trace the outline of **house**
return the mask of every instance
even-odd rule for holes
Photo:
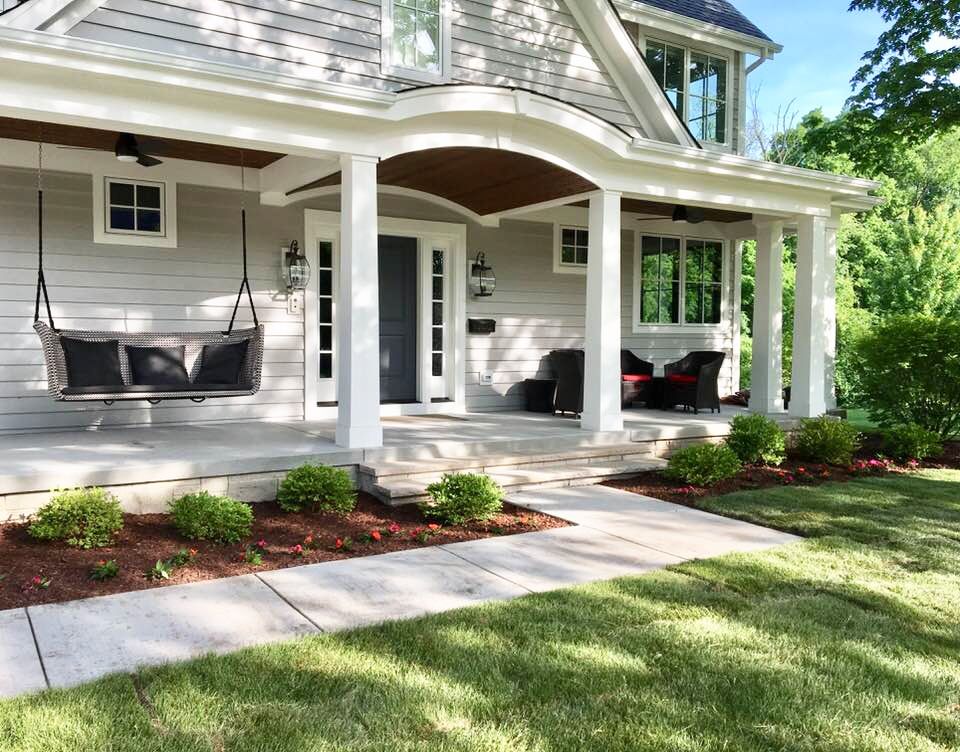
[[[558,348],[584,348],[586,360],[582,427],[593,432],[621,430],[619,350],[629,349],[660,367],[694,350],[722,350],[721,393],[739,387],[740,254],[745,240],[758,241],[752,408],[781,413],[781,260],[785,233],[796,233],[798,246],[791,416],[819,416],[833,404],[836,234],[840,216],[875,206],[872,182],[745,158],[746,93],[751,72],[782,49],[725,0],[109,0],[0,0],[0,76],[0,432],[166,424],[336,420],[336,443],[347,450],[381,446],[383,417],[521,409],[523,380],[544,373],[546,355]],[[204,401],[55,401],[48,396],[43,354],[32,327],[37,277],[37,184],[44,191],[44,267],[53,317],[60,328],[138,332],[224,329],[242,277],[240,215],[245,210],[251,299],[265,328],[262,379],[257,394]],[[283,284],[294,240],[311,267],[306,290]],[[494,294],[480,297],[468,282],[480,255],[497,276]],[[253,325],[244,294],[237,326]]]

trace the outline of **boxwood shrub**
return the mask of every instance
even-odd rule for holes
[[[439,520],[446,524],[462,524],[467,522],[487,520],[502,512],[504,490],[487,475],[471,473],[444,474],[441,480],[430,485],[426,489],[431,498],[419,506],[425,516]]]
[[[860,446],[860,437],[858,431],[844,420],[824,416],[822,417],[802,420],[798,431],[794,435],[795,447],[799,455],[808,461],[840,466],[845,466],[851,463],[854,454]]]
[[[28,529],[29,535],[37,540],[65,542],[69,546],[85,549],[109,546],[123,526],[123,514],[118,500],[101,488],[78,488],[56,492],[52,499],[37,512],[35,519]]]
[[[253,520],[253,512],[249,505],[226,496],[213,495],[205,490],[185,495],[173,501],[170,508],[170,514],[173,524],[182,535],[191,540],[207,540],[223,543],[236,543],[249,536],[252,528]]]
[[[938,456],[943,453],[943,446],[938,435],[916,424],[907,424],[884,431],[885,449],[895,459],[925,459]]]
[[[278,495],[278,503],[285,511],[296,512],[309,508],[318,511],[348,514],[355,508],[357,496],[353,483],[348,472],[343,469],[320,465],[306,464],[290,471],[281,484]]]
[[[742,468],[741,462],[732,449],[725,444],[701,444],[680,449],[670,457],[665,474],[669,477],[691,485],[704,487],[713,485],[737,475]]]
[[[784,432],[775,421],[763,415],[755,414],[751,415],[738,415],[731,421],[731,430],[726,442],[730,448],[744,464],[755,464],[780,465],[786,458],[786,437]]]

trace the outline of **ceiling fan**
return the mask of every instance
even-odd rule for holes
[[[697,207],[690,207],[682,205],[675,205],[671,218],[673,222],[686,222],[690,224],[698,224],[704,222],[706,218],[704,210]],[[663,221],[664,217],[652,217],[637,219],[638,222],[657,221]]]
[[[160,140],[152,139],[141,139],[131,133],[120,133],[116,140],[113,151],[118,161],[129,163],[135,163],[148,168],[162,164],[162,161],[150,153],[164,153],[167,148],[166,143]],[[58,146],[62,149],[105,151],[94,147],[67,146]]]

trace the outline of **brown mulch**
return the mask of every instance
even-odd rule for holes
[[[25,523],[0,524],[0,610],[259,572],[315,563],[567,526],[563,520],[504,504],[503,512],[490,521],[430,530],[416,506],[387,507],[369,495],[360,494],[356,509],[347,516],[307,512],[293,514],[282,511],[275,503],[252,504],[255,520],[250,538],[237,546],[187,540],[178,534],[165,514],[125,515],[124,528],[110,548],[83,551],[58,543],[37,542],[28,536]],[[157,560],[168,559],[180,550],[197,551],[189,564],[174,571],[170,580],[149,581],[144,574]],[[88,578],[91,568],[100,560],[115,560],[120,568],[119,576],[99,583]],[[245,545],[262,540],[267,542],[262,565],[256,566],[243,562]],[[313,536],[313,546],[300,555],[290,552],[295,545],[303,546],[308,536]],[[376,529],[382,534],[379,542],[361,540]],[[352,539],[352,549],[336,548],[336,540]],[[36,576],[50,582],[47,587],[32,584]],[[392,522],[401,528],[394,535],[387,532]],[[425,542],[416,538],[416,531],[427,536]]]
[[[608,481],[604,485],[687,506],[695,506],[696,500],[738,492],[790,485],[813,485],[829,482],[845,482],[855,478],[905,472],[923,468],[936,469],[960,469],[960,442],[945,443],[943,455],[939,458],[910,465],[887,462],[881,466],[858,469],[831,466],[807,462],[791,456],[779,467],[748,467],[735,477],[707,488],[691,486],[669,478],[659,471],[646,472],[633,477]],[[868,462],[880,458],[882,445],[878,437],[871,436],[866,438],[854,461]]]

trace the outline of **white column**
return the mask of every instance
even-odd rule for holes
[[[336,444],[349,448],[382,447],[383,438],[380,420],[380,367],[378,249],[377,158],[344,154],[341,158],[342,179],[341,196],[341,231],[339,261],[339,283],[337,311],[338,345],[337,359],[338,409]]]
[[[585,343],[584,404],[581,422],[582,428],[593,431],[609,431],[622,430],[620,349],[621,343],[621,195],[615,192],[601,191],[590,197]]]
[[[783,223],[779,221],[756,222],[757,242],[754,312],[752,325],[753,339],[750,406],[752,411],[764,414],[783,412],[784,408],[782,396],[782,354],[783,320],[782,285]]]
[[[744,242],[741,238],[733,241],[733,259],[732,282],[733,290],[731,312],[731,320],[733,336],[732,369],[732,391],[737,393],[741,388],[741,333],[742,295],[742,266]]]
[[[803,215],[798,222],[795,316],[791,397],[789,412],[793,417],[816,417],[826,412],[825,387],[825,355],[827,343],[825,304],[827,285],[826,218]]]
[[[827,221],[825,231],[825,272],[826,278],[825,287],[824,310],[826,342],[825,347],[825,402],[827,411],[837,408],[835,377],[837,350],[837,313],[836,290],[837,246],[837,235],[839,227],[839,217]]]

